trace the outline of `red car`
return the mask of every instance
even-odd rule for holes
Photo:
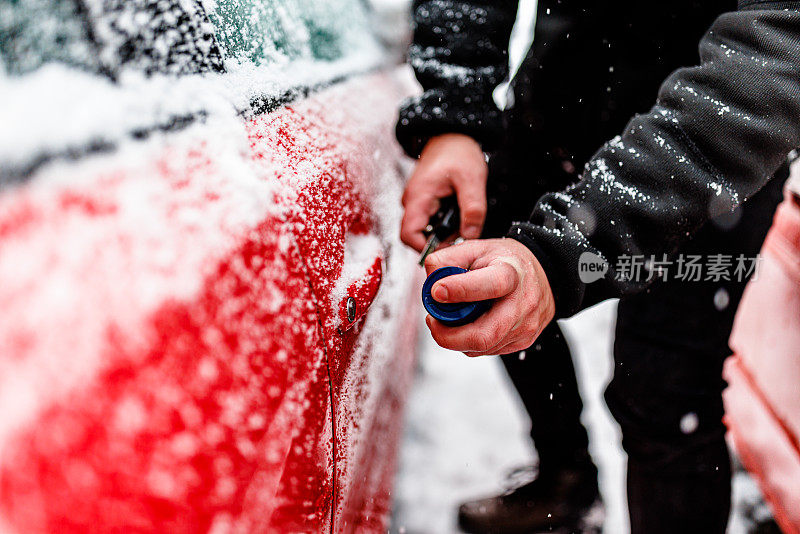
[[[0,3],[0,304],[0,531],[4,533],[67,532],[385,532],[404,398],[411,379],[420,280],[413,255],[398,242],[401,154],[392,137],[396,106],[412,87],[409,75],[374,34],[370,10],[361,0],[24,0]]]
[[[725,421],[739,457],[757,482],[771,508],[777,523],[785,534],[800,534],[800,388],[800,290],[800,167],[795,162],[785,193],[785,199],[778,207],[760,254],[761,258],[756,274],[748,284],[737,311],[730,343],[734,353],[725,363],[724,374],[728,386],[723,395],[726,410]]]

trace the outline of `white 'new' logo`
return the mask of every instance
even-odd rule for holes
[[[579,278],[585,285],[596,281],[604,277],[609,270],[609,266],[605,259],[598,255],[591,252],[583,252],[579,258]]]

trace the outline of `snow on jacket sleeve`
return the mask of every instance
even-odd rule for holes
[[[785,161],[788,153],[800,145],[800,2],[750,1],[740,2],[739,10],[721,15],[700,43],[701,65],[677,70],[662,84],[656,105],[648,113],[632,118],[623,134],[606,144],[588,163],[580,182],[562,192],[547,195],[538,201],[529,222],[516,223],[507,234],[527,245],[542,263],[554,292],[558,317],[566,317],[603,299],[639,291],[648,284],[642,280],[629,280],[614,269],[623,255],[661,258],[664,253],[672,253],[709,219],[733,209],[759,190]],[[611,270],[600,280],[586,285],[579,278],[579,258],[588,251],[606,260]]]
[[[410,156],[417,157],[429,138],[442,133],[463,133],[476,139],[486,150],[490,150],[502,134],[502,115],[492,99],[493,89],[504,80],[508,73],[508,48],[510,35],[516,16],[517,2],[506,0],[414,0],[413,5],[414,38],[409,50],[409,61],[424,92],[403,103],[397,127],[398,140]]]

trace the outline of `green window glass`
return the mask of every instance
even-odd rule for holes
[[[284,62],[288,60],[301,59],[330,61],[342,58],[369,33],[366,9],[363,0],[217,0],[208,14],[216,29],[216,36],[226,58],[260,65]]]
[[[17,75],[30,72],[49,62],[63,63],[95,72],[103,72],[112,76],[124,67],[150,74],[159,73],[176,75],[221,70],[221,60],[214,36],[199,0],[5,0],[0,0],[0,62],[8,74]]]

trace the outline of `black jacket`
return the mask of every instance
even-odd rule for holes
[[[741,1],[737,11],[722,12],[700,43],[699,66],[680,69],[671,74],[661,87],[654,107],[630,120],[623,133],[590,157],[580,181],[560,192],[545,195],[536,204],[529,222],[516,223],[508,234],[531,248],[546,270],[556,298],[557,316],[566,317],[603,299],[639,291],[647,282],[618,279],[613,269],[621,255],[655,256],[673,252],[711,217],[724,213],[750,197],[772,176],[792,149],[800,146],[800,2]],[[686,50],[699,27],[727,8],[725,2],[671,2],[654,13],[650,3],[629,1],[578,2],[540,2],[537,38],[524,73],[531,79],[527,142],[545,138],[551,145],[570,144],[569,137],[594,139],[616,121],[602,121],[614,99],[614,75],[604,76],[592,64],[612,71],[614,58],[620,58],[630,73],[650,72],[641,79],[651,80],[665,64],[672,70],[675,59],[688,58]],[[507,75],[506,45],[516,10],[516,2],[431,0],[414,2],[415,36],[410,52],[411,62],[425,92],[402,107],[397,136],[409,154],[416,155],[431,135],[454,131],[471,135],[491,151],[506,130],[502,116],[491,100],[491,89]],[[578,52],[596,51],[595,59],[606,46],[605,59],[576,65],[571,75],[558,79],[546,65],[559,63],[546,47],[559,47]],[[588,285],[581,282],[578,273],[579,257],[586,251],[604,258],[612,268],[604,279]],[[564,152],[579,163],[589,145],[577,143]],[[562,20],[572,24],[573,31],[557,31]],[[629,95],[615,101],[627,106],[637,98]],[[608,80],[605,97],[597,79]],[[574,135],[588,128],[595,128],[594,135]]]

